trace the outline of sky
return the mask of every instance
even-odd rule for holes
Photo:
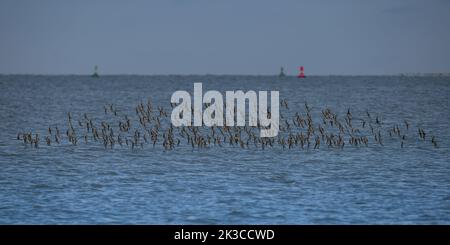
[[[277,74],[282,65],[290,76],[298,73],[298,66],[305,66],[305,74],[324,75],[374,75],[423,72],[450,72],[450,0],[313,0],[309,1],[289,0],[202,0],[198,1],[178,0],[152,1],[76,0],[0,0],[0,74],[91,74],[96,64],[101,74],[236,74],[263,75]]]

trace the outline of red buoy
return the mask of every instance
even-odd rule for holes
[[[300,72],[298,76],[298,78],[305,78],[304,71],[304,67],[302,66],[299,67]]]

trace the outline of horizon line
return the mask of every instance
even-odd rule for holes
[[[161,73],[162,74],[153,73],[155,74],[132,73],[114,73],[109,74],[98,74],[100,77],[105,76],[274,76],[279,77],[279,74],[227,74],[207,73],[199,74],[201,73],[181,74],[167,74]],[[306,77],[331,76],[450,76],[450,72],[399,72],[401,73],[373,74],[306,74]],[[0,73],[1,76],[91,76],[94,74],[78,73],[16,73]],[[297,75],[291,75],[285,74],[285,77],[297,77]]]

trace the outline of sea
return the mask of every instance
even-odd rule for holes
[[[296,77],[213,75],[105,75],[97,78],[79,75],[0,75],[0,224],[450,224],[450,127],[450,77],[424,76],[311,76],[301,79]],[[144,143],[132,148],[128,145],[109,147],[90,139],[85,142],[80,131],[78,144],[74,145],[65,138],[69,112],[76,128],[85,115],[95,121],[98,128],[103,120],[117,128],[115,117],[128,116],[135,128],[139,126],[135,106],[151,101],[155,118],[160,108],[170,116],[171,109],[170,100],[174,91],[185,90],[192,95],[194,84],[201,81],[204,91],[217,90],[225,96],[225,91],[279,91],[280,99],[288,103],[281,106],[282,124],[286,119],[292,128],[296,126],[289,122],[296,113],[305,118],[307,105],[316,125],[323,125],[322,111],[329,109],[343,122],[350,111],[354,127],[367,133],[369,125],[376,125],[383,140],[382,145],[368,132],[369,145],[351,145],[345,138],[346,147],[330,147],[323,141],[319,148],[298,146],[282,147],[277,138],[272,146],[263,148],[257,144],[242,146],[225,142],[220,146],[212,144],[202,147],[194,147],[179,136],[181,143],[172,149],[163,148],[163,130],[158,131],[159,138],[156,144]],[[61,132],[62,143],[47,145],[45,139],[50,127],[54,136],[56,126]],[[24,142],[21,137],[23,133],[39,134],[40,140],[38,147]],[[401,130],[399,136],[388,134],[397,129]],[[281,132],[279,137],[289,137],[286,133]],[[427,134],[421,138],[421,130]]]

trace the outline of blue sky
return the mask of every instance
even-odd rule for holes
[[[0,73],[53,74],[90,74],[97,63],[102,74],[276,74],[283,65],[288,74],[297,74],[297,66],[304,65],[307,74],[395,74],[405,72],[450,72],[450,0],[366,0],[266,1],[262,0],[194,1],[180,0],[158,1],[120,1],[0,0]]]

